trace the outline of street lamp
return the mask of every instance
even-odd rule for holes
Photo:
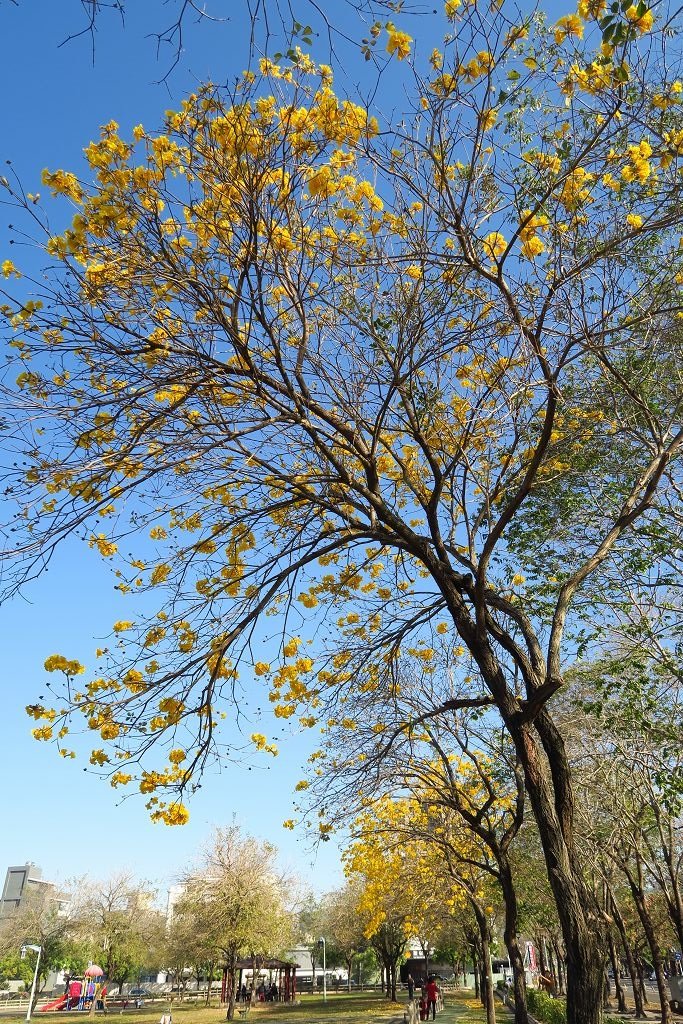
[[[327,1001],[327,993],[326,970],[326,945],[325,938],[321,937],[318,941],[318,946],[322,947],[323,959],[323,1000],[325,1004]]]
[[[26,944],[21,947],[21,956],[24,958],[28,950],[37,952],[37,957],[27,1011],[26,1017],[26,1021],[30,1023],[35,992],[42,949],[41,945]]]

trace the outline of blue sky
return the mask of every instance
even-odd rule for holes
[[[53,747],[34,742],[23,707],[42,695],[48,678],[41,667],[46,657],[57,651],[85,662],[113,621],[131,612],[114,590],[110,570],[91,551],[74,541],[62,547],[46,574],[24,590],[24,595],[0,607],[2,650],[0,737],[1,802],[0,877],[7,865],[32,860],[41,866],[46,877],[63,880],[86,873],[101,878],[123,867],[158,883],[162,890],[194,856],[214,824],[229,824],[234,818],[250,834],[271,840],[280,848],[282,863],[298,873],[317,891],[329,890],[341,882],[336,845],[329,842],[317,855],[310,852],[304,837],[281,829],[281,822],[292,815],[292,791],[315,740],[314,736],[294,737],[283,745],[279,756],[212,775],[191,803],[191,823],[180,829],[150,823],[141,798],[119,802],[115,791],[83,769],[83,761],[62,761]],[[85,26],[84,14],[79,0],[20,0],[18,5],[0,0],[0,73],[3,100],[0,115],[0,160],[10,159],[28,191],[41,191],[40,172],[46,166],[83,172],[82,150],[108,119],[118,120],[125,135],[140,121],[152,128],[201,80],[228,81],[246,65],[248,52],[247,25],[242,3],[220,0],[207,4],[214,14],[231,11],[230,21],[185,25],[185,53],[166,83],[159,82],[173,61],[171,51],[156,58],[155,42],[146,36],[167,26],[177,5],[151,0],[130,3],[124,30],[115,14],[104,11],[98,24],[94,65],[88,36],[60,45],[67,36]],[[23,264],[32,254],[7,250],[7,214],[0,217],[0,252]],[[267,723],[252,714],[252,728],[268,733]]]

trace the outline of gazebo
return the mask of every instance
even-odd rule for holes
[[[237,990],[241,989],[243,972],[247,970],[260,973],[266,971],[272,973],[277,971],[277,984],[280,1000],[284,1002],[293,1002],[296,996],[296,971],[300,965],[291,961],[286,961],[275,958],[265,958],[240,959],[236,965],[239,972],[237,984]],[[226,1003],[227,991],[227,966],[223,971],[221,993],[221,1001]],[[256,977],[252,977],[252,984],[256,986]]]

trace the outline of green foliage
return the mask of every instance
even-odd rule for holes
[[[23,980],[25,988],[30,986],[31,983],[33,970],[26,959],[21,958],[18,950],[15,952],[8,952],[0,957],[0,985],[10,980]]]
[[[543,1024],[566,1024],[566,1005],[564,1000],[556,999],[541,990],[529,989],[527,995],[527,1001],[530,1012]]]

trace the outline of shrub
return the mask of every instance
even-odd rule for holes
[[[527,992],[527,1001],[529,1010],[537,1019],[545,1024],[566,1024],[566,1005],[564,1000],[555,999],[545,992],[529,988]]]

